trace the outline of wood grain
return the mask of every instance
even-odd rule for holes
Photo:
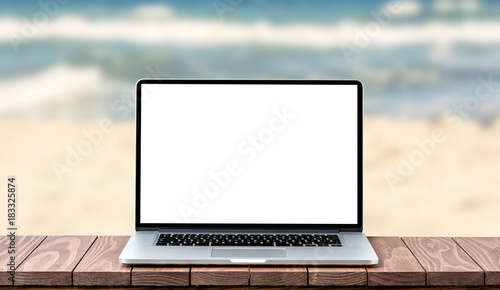
[[[426,275],[425,271],[410,251],[399,237],[370,237],[369,240],[373,247],[379,258],[379,264],[366,267],[368,278],[368,286],[426,286]]]
[[[233,285],[244,286],[249,285],[249,268],[246,266],[238,266],[232,267],[229,266],[225,267],[191,267],[191,285],[196,286],[202,285],[225,286]]]
[[[128,236],[99,236],[87,253],[73,272],[73,285],[78,286],[125,286],[130,285],[132,267],[124,264],[120,263],[118,259],[120,254],[130,237]]]
[[[148,266],[134,266],[132,270],[132,278],[131,282],[132,286],[190,286],[190,267],[166,267],[158,266],[154,267]]]
[[[16,241],[18,266],[15,285],[50,286],[92,285],[97,286],[177,286],[225,286],[226,290],[233,286],[245,286],[252,285],[254,289],[260,289],[283,286],[326,286],[349,287],[356,286],[423,287],[426,281],[428,288],[437,288],[441,286],[451,286],[455,288],[467,286],[480,286],[486,283],[488,289],[500,285],[500,238],[413,238],[381,237],[369,238],[380,259],[379,265],[368,267],[301,267],[240,266],[194,267],[190,270],[189,266],[141,266],[131,267],[118,263],[118,258],[129,237],[107,237],[57,236],[17,236]],[[7,253],[9,238],[0,236],[0,275],[7,274],[7,264],[10,257]]]
[[[250,266],[250,285],[255,286],[307,286],[308,274],[306,267],[264,267]]]
[[[425,270],[427,274],[427,286],[473,286],[484,285],[484,272],[451,238],[439,237],[404,237],[403,240]]]
[[[331,290],[364,290],[368,289],[381,290],[457,290],[486,290],[484,289],[498,290],[499,288],[495,286],[475,286],[469,287],[465,286],[455,287],[424,287],[420,286],[414,287],[356,287],[351,286],[341,287],[329,287],[307,286],[294,287],[288,286],[278,287],[280,286],[251,286],[253,287],[245,286],[206,286],[168,287],[153,287],[149,286],[139,287],[122,286],[110,287],[103,286],[85,287],[72,286],[66,287],[58,287],[56,288],[36,286],[27,287],[17,287],[9,288],[5,287],[5,289],[34,290],[79,290],[148,290],[162,289],[175,290],[235,290],[244,290],[248,289],[255,290]]]
[[[89,248],[96,238],[95,236],[49,236],[42,241],[39,245],[25,260],[18,268],[16,272],[16,278],[15,285],[60,286],[68,286],[72,285],[72,272],[78,263]]]
[[[461,247],[485,272],[485,285],[500,285],[500,237],[487,237],[481,238],[463,237],[453,238]]]
[[[47,236],[16,236],[14,242],[15,242],[14,247],[15,253],[9,254],[8,250],[11,245],[11,238],[7,236],[2,236],[4,237],[0,237],[0,286],[13,285],[13,282],[8,278],[12,276],[9,271],[10,266],[6,265],[11,262],[11,256],[14,256],[14,258],[16,269],[28,256]]]
[[[309,277],[309,285],[314,286],[363,286],[367,285],[367,273],[365,267],[308,267]]]

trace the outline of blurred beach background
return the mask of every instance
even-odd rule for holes
[[[8,176],[16,176],[18,187],[18,234],[131,234],[134,229],[134,85],[142,77],[164,78],[357,79],[363,81],[365,98],[364,143],[364,166],[365,232],[370,235],[496,236],[500,235],[500,45],[500,2],[491,0],[383,1],[216,0],[212,1],[94,1],[43,0],[39,1],[1,1],[0,6],[0,170],[5,189]],[[5,197],[0,200],[0,216],[7,217]],[[93,145],[88,139],[88,134],[95,137]],[[73,156],[79,150],[85,154]]]

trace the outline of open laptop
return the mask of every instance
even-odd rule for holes
[[[286,264],[331,265],[366,265],[378,263],[378,258],[362,230],[362,124],[363,118],[362,85],[359,81],[313,80],[172,80],[142,79],[137,84],[136,131],[136,229],[119,258],[120,262],[131,264]]]

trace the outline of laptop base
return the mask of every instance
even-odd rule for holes
[[[372,265],[378,263],[378,258],[365,235],[359,232],[336,233],[342,242],[342,247],[264,247],[204,246],[156,246],[156,241],[159,235],[159,231],[140,231],[133,234],[120,256],[119,261],[126,264],[153,264],[176,265],[243,265],[254,264],[277,265]]]

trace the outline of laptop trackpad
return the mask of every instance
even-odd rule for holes
[[[217,248],[212,250],[212,257],[228,257],[226,258],[236,257],[241,258],[239,257],[249,258],[258,257],[262,258],[281,257],[286,257],[286,249],[227,249]]]

